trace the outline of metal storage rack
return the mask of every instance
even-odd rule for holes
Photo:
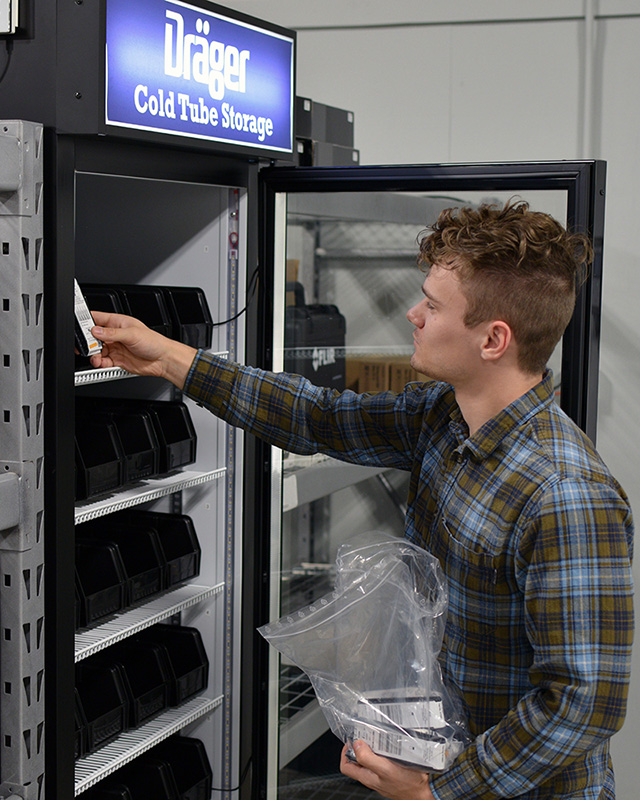
[[[43,290],[42,263],[43,224],[42,209],[43,170],[42,157],[42,127],[26,121],[0,121],[0,264],[3,272],[0,291],[1,377],[0,385],[0,617],[2,633],[0,637],[0,796],[37,800],[42,796],[44,777],[44,647],[43,636],[44,614],[44,514],[43,469],[44,448],[42,425],[44,396],[43,381],[44,330],[42,314]]]

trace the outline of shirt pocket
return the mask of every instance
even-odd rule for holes
[[[439,523],[438,539],[441,561],[447,578],[449,590],[449,606],[448,623],[461,631],[467,633],[486,634],[494,631],[497,623],[498,605],[498,557],[484,547],[481,538],[473,533],[454,529],[454,525],[443,514]]]

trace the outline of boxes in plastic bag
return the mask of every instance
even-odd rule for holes
[[[447,610],[447,588],[438,560],[423,549],[403,540],[370,534],[339,548],[335,590],[312,604],[259,629],[264,638],[308,675],[332,732],[346,744],[361,738],[377,753],[430,772],[445,770],[470,741],[460,699],[444,683],[438,662]]]

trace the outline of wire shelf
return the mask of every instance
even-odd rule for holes
[[[324,595],[331,593],[335,584],[335,564],[311,564],[305,567],[301,566],[286,572],[281,573],[281,614],[292,612],[317,600]]]
[[[282,721],[288,720],[315,700],[315,693],[307,675],[294,666],[282,665],[280,671],[280,717]]]
[[[137,377],[137,376],[118,367],[94,369],[79,370],[75,372],[75,377],[74,384],[76,387],[114,381],[128,378]],[[229,356],[228,351],[223,351],[213,354],[224,358]]]
[[[75,638],[75,663],[113,644],[207,599],[221,593],[224,588],[224,582],[212,587],[189,584],[172,589],[144,604],[108,618],[102,623],[77,632]]]
[[[157,478],[141,481],[113,494],[77,503],[75,511],[75,525],[79,524],[108,514],[154,500],[186,489],[217,480],[226,474],[226,468],[222,467],[215,470],[204,472],[185,470]]]
[[[170,709],[137,729],[122,734],[114,741],[76,762],[75,771],[75,795],[77,796],[104,778],[162,741],[188,725],[219,707],[223,701],[223,696],[214,699],[196,697],[175,708]]]
[[[280,785],[278,789],[278,800],[352,800],[368,798],[376,798],[380,800],[380,795],[368,789],[362,785],[341,775],[330,775],[301,779],[295,779],[285,785]]]

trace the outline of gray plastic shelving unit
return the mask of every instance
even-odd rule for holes
[[[33,122],[0,120],[0,607],[0,797],[41,800],[44,790],[44,578],[43,407],[43,289],[42,262],[43,225],[42,208],[43,173],[42,158],[42,126]]]

